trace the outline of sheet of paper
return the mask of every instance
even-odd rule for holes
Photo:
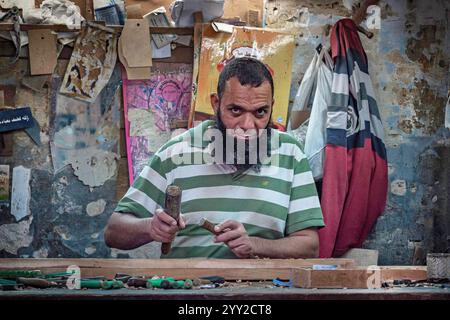
[[[154,42],[155,41],[151,41],[152,49],[152,58],[155,59],[168,58],[172,56],[171,51],[171,46],[172,45],[168,44],[166,46],[159,48],[157,48]]]

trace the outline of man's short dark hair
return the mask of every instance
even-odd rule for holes
[[[269,81],[271,87],[272,97],[273,99],[274,91],[273,79],[270,72],[266,66],[260,61],[253,58],[244,57],[242,58],[236,58],[228,62],[220,74],[218,83],[217,92],[220,100],[223,94],[226,82],[231,78],[236,76],[242,86],[246,85],[250,85],[253,87],[258,87],[265,81]]]

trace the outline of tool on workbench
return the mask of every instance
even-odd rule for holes
[[[157,279],[149,279],[148,278],[146,287],[150,289],[153,288],[157,288],[170,289],[172,284],[170,283],[176,280],[173,278],[159,278]]]
[[[181,188],[175,185],[169,185],[166,190],[165,207],[164,211],[172,217],[178,222],[179,217],[181,209],[181,198],[182,192]],[[168,254],[171,249],[171,243],[162,243],[161,250],[163,254]]]
[[[36,288],[45,289],[45,288],[56,287],[57,285],[55,282],[46,280],[47,279],[39,278],[29,278],[19,277],[18,276],[17,281],[25,286]]]
[[[117,273],[114,278],[116,280],[122,281],[123,283],[127,283],[130,278],[132,278],[132,276],[127,274],[119,273]]]
[[[192,280],[188,279],[184,280],[176,280],[171,282],[171,288],[176,289],[190,289],[193,287],[193,283]]]
[[[142,277],[130,277],[127,282],[127,286],[137,288],[146,288],[148,282],[146,278]]]
[[[81,279],[80,282],[80,288],[83,289],[115,289],[124,288],[124,284],[122,281],[116,280],[109,280],[89,279]]]
[[[0,270],[0,278],[5,279],[17,279],[18,277],[27,278],[39,278],[43,277],[43,274],[38,270]]]
[[[205,218],[201,218],[200,223],[199,221],[199,226],[209,231],[215,235],[221,234],[219,233],[221,232],[216,232],[214,228],[217,225],[212,223]]]
[[[13,280],[4,279],[0,279],[0,290],[9,291],[13,290],[17,290],[19,286],[21,286],[22,285]]]

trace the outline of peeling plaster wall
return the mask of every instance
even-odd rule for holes
[[[389,167],[389,189],[388,202],[385,212],[379,219],[372,233],[364,244],[365,248],[380,250],[379,263],[384,265],[395,264],[425,264],[426,253],[450,251],[450,181],[450,131],[444,127],[444,113],[450,79],[449,69],[450,57],[450,2],[443,0],[420,1],[416,0],[380,0],[381,21],[379,30],[371,30],[375,35],[371,40],[360,34],[361,39],[369,60],[369,68],[385,130]],[[315,47],[320,43],[329,45],[329,27],[336,21],[351,14],[341,1],[314,0],[308,1],[269,1],[267,3],[267,27],[292,31],[297,35],[291,91],[291,101],[295,96],[301,79],[313,56]]]
[[[449,65],[450,39],[449,22],[450,2],[443,0],[416,1],[402,0],[380,1],[381,15],[381,29],[372,31],[376,34],[373,39],[361,38],[369,60],[369,67],[385,129],[389,164],[389,196],[387,208],[363,247],[379,250],[379,264],[424,264],[426,252],[445,252],[450,245],[449,171],[450,163],[450,131],[444,128],[444,110],[449,82]],[[20,165],[31,169],[31,187],[30,215],[17,222],[8,207],[0,207],[0,257],[87,257],[142,258],[159,256],[159,248],[151,244],[132,251],[111,250],[105,246],[103,239],[104,227],[115,205],[116,175],[99,187],[89,188],[76,177],[71,165],[54,175],[49,146],[50,111],[48,88],[41,94],[19,85],[21,78],[28,73],[28,60],[22,59],[11,73],[0,74],[0,85],[17,85],[16,105],[30,105],[41,128],[42,147],[37,147],[23,131],[14,132],[14,156],[0,159],[0,163],[10,164],[12,168]],[[349,15],[348,9],[339,0],[284,0],[274,1],[268,0],[266,4],[266,27],[291,31],[296,34],[296,43],[291,90],[291,101],[295,95],[302,77],[313,55],[314,49],[319,43],[327,44],[329,29],[339,19]],[[62,75],[67,61],[59,61],[58,72]]]
[[[106,224],[116,205],[116,186],[118,162],[111,167],[105,182],[95,187],[90,187],[78,179],[71,165],[66,165],[59,173],[54,174],[49,143],[52,117],[49,102],[51,93],[48,87],[41,94],[21,85],[21,81],[24,75],[28,74],[28,59],[21,59],[11,72],[0,74],[0,85],[16,85],[15,106],[29,105],[41,128],[42,147],[36,146],[24,131],[15,131],[13,137],[13,157],[0,157],[0,164],[10,164],[11,175],[14,167],[23,166],[32,170],[30,182],[31,198],[29,206],[30,215],[17,221],[11,213],[11,208],[7,206],[0,206],[0,258],[13,257],[32,257],[36,258],[55,257],[77,258],[112,257],[127,258],[146,257],[150,258],[159,257],[159,245],[151,244],[137,250],[125,251],[112,250],[105,245],[103,236]],[[61,77],[64,73],[67,60],[58,60],[57,72]],[[6,59],[0,58],[0,65]]]

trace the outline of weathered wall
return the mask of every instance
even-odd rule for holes
[[[375,31],[374,39],[361,38],[369,59],[370,70],[385,128],[389,162],[389,197],[387,207],[364,247],[380,250],[380,264],[401,264],[424,263],[425,252],[443,252],[449,247],[450,225],[449,195],[450,131],[444,128],[444,109],[449,82],[449,20],[450,2],[443,0],[416,1],[398,0],[381,1],[381,28]],[[14,156],[0,158],[0,163],[9,163],[12,168],[21,165],[31,169],[31,190],[30,215],[18,221],[10,213],[10,207],[0,207],[0,257],[156,257],[160,249],[152,245],[128,252],[108,249],[103,242],[104,226],[115,205],[117,177],[113,177],[100,187],[90,188],[77,179],[70,165],[54,175],[48,142],[51,119],[48,87],[43,93],[37,93],[21,85],[21,78],[28,73],[27,59],[22,59],[13,72],[0,75],[0,85],[11,84],[17,86],[16,105],[30,105],[41,127],[42,147],[37,147],[24,132],[14,132]],[[267,27],[295,31],[297,44],[295,51],[291,97],[292,101],[303,75],[313,55],[314,49],[319,43],[327,44],[329,27],[339,19],[350,14],[341,1],[324,0],[306,1],[282,0],[267,2]],[[59,74],[63,72],[65,62],[60,61]]]
[[[443,252],[450,249],[450,209],[449,205],[450,191],[450,130],[444,127],[444,111],[449,87],[450,39],[449,21],[450,17],[450,2],[443,0],[417,1],[411,0],[380,0],[381,18],[380,29],[371,30],[375,35],[371,40],[360,34],[361,39],[369,59],[369,68],[385,130],[389,167],[389,191],[387,207],[364,246],[371,249],[378,249],[380,253],[379,264],[424,264],[426,252]],[[298,1],[288,0],[284,1],[267,1],[267,27],[294,31],[297,42],[294,60],[293,80],[291,90],[291,100],[293,100],[301,79],[313,55],[315,47],[320,43],[329,44],[329,27],[337,20],[350,14],[343,1]]]

